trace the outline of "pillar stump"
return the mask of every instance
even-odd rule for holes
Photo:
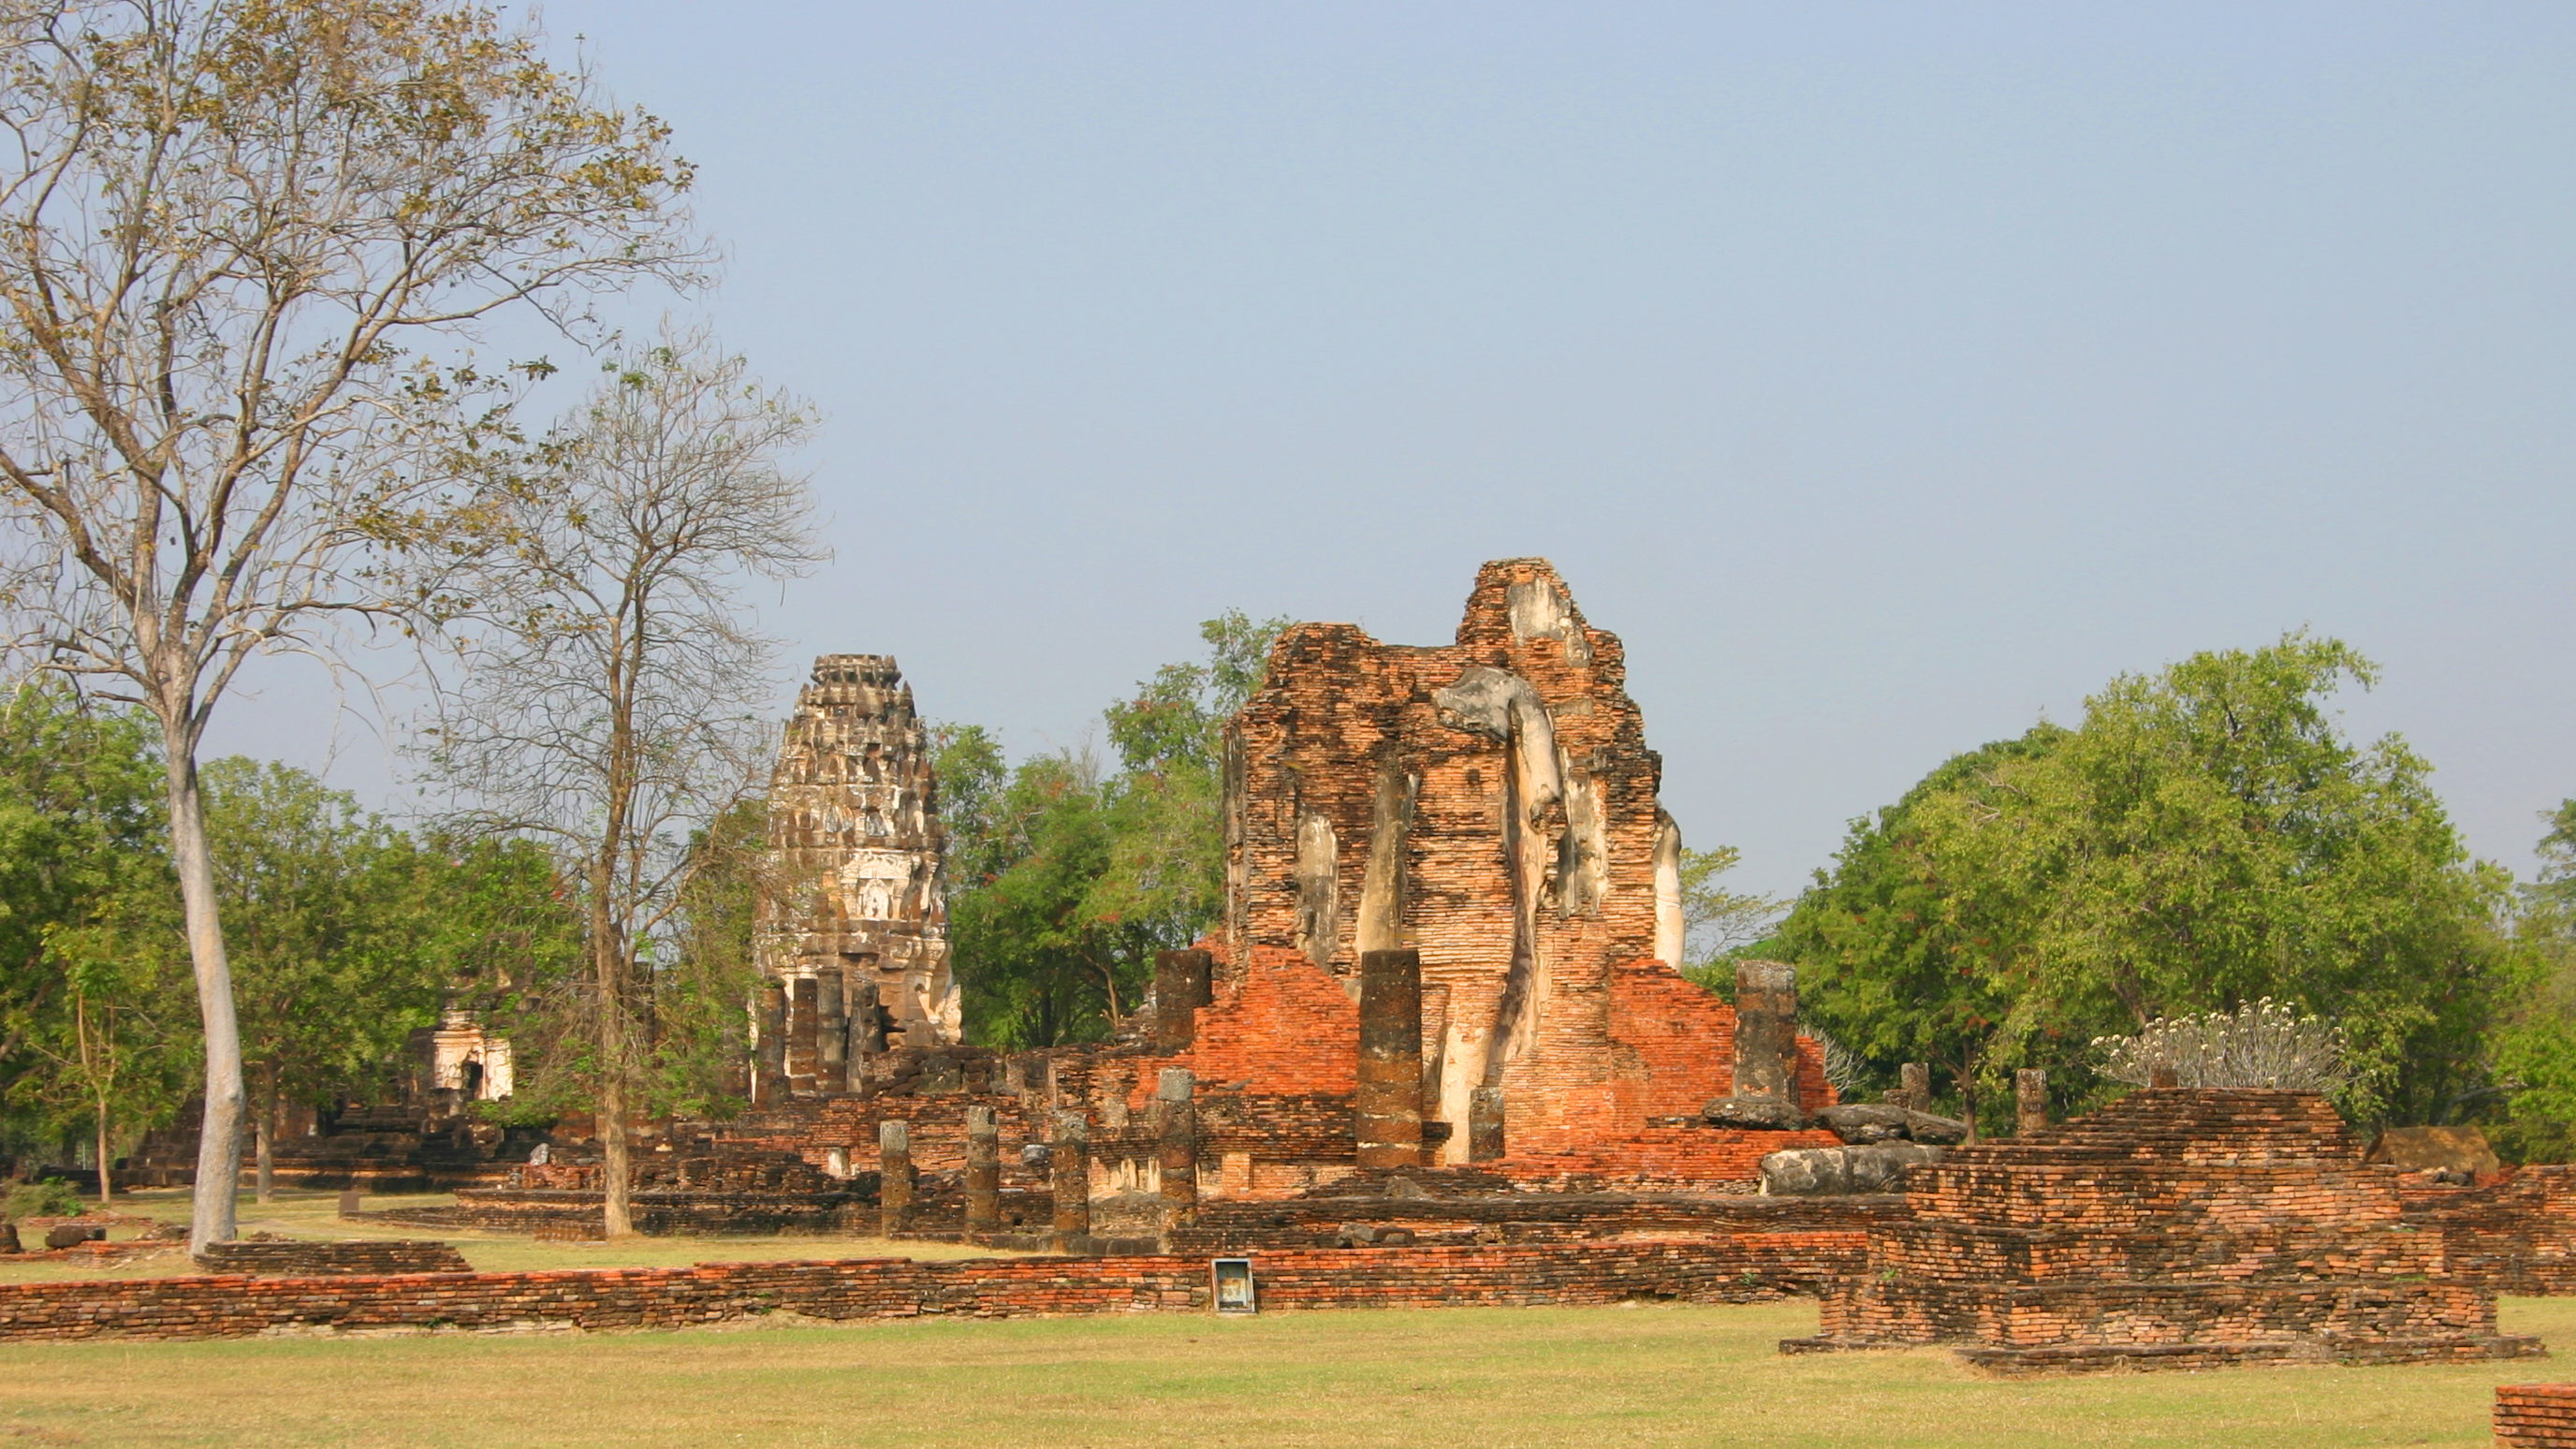
[[[967,1136],[964,1173],[965,1231],[970,1234],[996,1232],[999,1227],[1000,1144],[996,1113],[992,1107],[968,1107],[966,1114]]]
[[[914,1190],[914,1171],[909,1148],[908,1121],[890,1120],[880,1123],[880,1235],[890,1239],[908,1226]]]
[[[1421,982],[1419,953],[1411,948],[1363,952],[1359,1009],[1359,1049],[1355,1120],[1357,1145],[1356,1164],[1362,1170],[1416,1167],[1421,1163]]]

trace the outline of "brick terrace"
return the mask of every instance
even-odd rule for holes
[[[686,1268],[272,1278],[228,1276],[0,1285],[0,1341],[241,1337],[290,1331],[670,1329],[787,1314],[836,1321],[947,1315],[987,1318],[1207,1310],[1209,1265],[1206,1257],[1152,1256],[924,1261],[896,1259],[710,1264]],[[1768,1233],[1701,1240],[1451,1248],[1276,1251],[1252,1255],[1263,1310],[1608,1304],[1631,1300],[1746,1303],[1808,1291],[1861,1250],[1859,1233]]]
[[[2497,1334],[2493,1291],[2452,1274],[2443,1237],[2406,1223],[2395,1175],[2361,1165],[2359,1149],[2329,1104],[2313,1092],[2162,1090],[2141,1091],[2096,1114],[2014,1141],[1963,1149],[1912,1175],[1909,1220],[1873,1229],[1865,1270],[1825,1294],[1819,1338],[1783,1344],[1786,1349],[1962,1342],[1968,1361],[2000,1373],[2119,1367],[2189,1367],[2277,1359],[2371,1362],[2506,1357],[2538,1352],[2537,1342]]]

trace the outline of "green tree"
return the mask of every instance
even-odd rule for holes
[[[1290,621],[1278,618],[1255,622],[1238,609],[1200,625],[1207,652],[1204,659],[1164,665],[1130,697],[1105,711],[1109,736],[1123,768],[1102,787],[1101,804],[1112,840],[1108,866],[1092,889],[1086,908],[1096,918],[1136,927],[1167,949],[1186,945],[1220,917],[1223,907],[1223,739],[1225,727],[1263,680],[1271,646]]]
[[[1753,949],[1799,965],[1801,1011],[1861,1060],[1866,1080],[1880,1087],[1894,1082],[1897,1063],[1923,1061],[1971,1103],[1992,1071],[1990,1056],[2015,1004],[2009,983],[1992,970],[1995,923],[1976,920],[1966,902],[1952,901],[1958,884],[1926,840],[1921,818],[1929,802],[1970,787],[2007,762],[2043,757],[2065,738],[2066,731],[2044,723],[2018,739],[1992,743],[1947,761],[1874,818],[1854,819],[1831,872],[1821,870],[1770,940]],[[2047,1051],[2024,1032],[2014,1064],[2080,1068],[2068,1050]]]
[[[760,982],[753,951],[755,903],[767,869],[765,800],[746,799],[722,812],[690,842],[692,863],[680,888],[675,928],[654,943],[648,971],[650,1002],[643,1088],[647,1111],[703,1118],[730,1118],[748,1104],[739,1077],[747,1053],[745,1003]]]
[[[689,842],[745,796],[774,739],[754,711],[770,691],[774,641],[757,633],[743,592],[754,579],[782,580],[806,572],[823,557],[812,540],[810,481],[785,465],[814,425],[804,403],[763,386],[704,332],[667,329],[659,341],[611,360],[585,406],[518,467],[482,517],[484,547],[457,572],[463,595],[479,602],[463,628],[465,668],[443,700],[432,757],[439,774],[476,804],[465,818],[481,833],[539,835],[555,845],[582,891],[590,964],[587,996],[565,993],[563,1005],[586,1004],[592,1036],[585,1070],[600,1124],[607,1233],[631,1233],[631,1128],[650,1054],[647,970],[680,917],[680,894],[699,859]]]
[[[943,726],[933,760],[939,776],[956,962],[977,1034],[997,1046],[1102,1039],[1141,999],[1156,951],[1188,945],[1218,919],[1223,905],[1223,732],[1226,723],[1260,683],[1271,644],[1287,621],[1260,621],[1232,610],[1200,628],[1209,650],[1203,659],[1167,665],[1104,714],[1122,768],[1106,777],[1089,754],[1061,750],[1008,766],[997,741],[979,726]]]
[[[191,1241],[198,1248],[233,1236],[244,1087],[231,977],[203,824],[198,753],[214,711],[242,670],[260,655],[338,656],[342,621],[410,615],[421,599],[392,548],[456,509],[452,465],[492,432],[509,398],[464,359],[478,323],[513,311],[560,322],[583,316],[583,295],[691,272],[696,248],[677,212],[690,170],[667,153],[661,124],[603,101],[585,75],[547,63],[542,36],[488,6],[454,0],[19,0],[0,14],[0,302],[11,324],[0,354],[0,590],[38,667],[80,675],[149,713],[160,734],[170,855],[184,903],[207,1074]]]
[[[2549,828],[2537,846],[2542,866],[2536,879],[2520,890],[2510,944],[2525,985],[2495,1036],[2496,1076],[2509,1097],[2488,1118],[2488,1129],[2501,1155],[2518,1162],[2576,1161],[2576,799],[2542,815]]]
[[[2357,1079],[2345,1105],[2366,1120],[2450,1120],[2491,1094],[2486,1037],[2518,981],[2495,924],[2506,891],[2503,872],[2470,859],[2427,781],[2429,766],[2393,734],[2363,746],[2346,738],[2327,707],[2338,687],[2373,682],[2373,666],[2341,642],[2293,634],[2264,649],[2200,653],[2153,676],[2123,676],[2092,698],[2077,729],[2049,729],[1949,762],[1872,831],[1858,830],[1835,874],[1809,893],[1784,933],[1790,952],[1829,979],[1828,1026],[1880,1062],[1892,1047],[1944,1062],[1971,1110],[1998,1099],[2006,1071],[2045,1065],[2083,1083],[2081,1044],[2174,1015],[2226,1010],[2262,996],[2342,1023]]]
[[[8,1140],[22,1148],[50,1148],[74,1133],[91,1138],[99,1156],[103,1193],[117,1138],[155,1124],[178,1104],[177,1081],[194,1062],[195,1032],[165,1006],[186,996],[175,952],[177,926],[170,871],[161,847],[161,769],[150,724],[134,713],[90,706],[59,686],[34,683],[0,697],[0,1096]]]
[[[1116,1015],[1131,1006],[1148,972],[1147,959],[1158,938],[1146,926],[1097,913],[1094,901],[1112,869],[1116,842],[1098,771],[1081,756],[1054,752],[1021,762],[994,800],[991,836],[979,845],[988,873],[951,896],[950,927],[957,968],[977,1035],[994,1046],[1038,1046],[1105,1038]]]
[[[1684,961],[1676,964],[1683,974],[1731,999],[1733,959],[1772,933],[1785,903],[1768,895],[1733,891],[1720,878],[1740,864],[1740,849],[1724,844],[1704,851],[1685,848],[1681,856],[1680,883],[1685,932]]]
[[[287,1101],[322,1101],[334,1090],[365,1086],[396,1056],[413,1030],[434,1023],[448,982],[442,963],[425,950],[424,910],[439,902],[420,888],[431,866],[418,858],[410,840],[307,771],[236,756],[211,761],[203,769],[208,837],[233,971],[244,1058],[251,1089],[257,1200],[272,1200],[275,1136]]]

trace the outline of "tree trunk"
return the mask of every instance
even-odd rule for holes
[[[245,1098],[239,1029],[202,812],[192,733],[185,725],[184,707],[162,707],[171,838],[200,1010],[205,1062],[204,1108],[192,1198],[191,1253],[234,1239],[237,1231],[236,1207]]]
[[[101,1210],[107,1210],[113,1195],[113,1177],[111,1151],[111,1122],[108,1102],[103,1098],[97,1102],[95,1128],[96,1132],[97,1172]]]
[[[597,1126],[602,1153],[603,1228],[611,1239],[632,1235],[626,1067],[625,945],[611,913],[609,893],[616,874],[613,856],[594,863],[590,921],[596,982],[601,1076],[598,1093]]]
[[[278,1113],[278,1074],[274,1063],[263,1067],[261,1099],[255,1121],[256,1167],[255,1201],[264,1205],[273,1202],[273,1141]]]

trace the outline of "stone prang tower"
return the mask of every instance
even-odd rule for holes
[[[855,654],[820,656],[786,729],[769,796],[770,877],[758,903],[755,931],[757,957],[768,985],[760,1025],[763,1096],[778,1090],[836,1092],[855,1084],[863,1053],[953,1043],[960,1039],[960,995],[951,975],[935,786],[927,737],[893,657]]]

